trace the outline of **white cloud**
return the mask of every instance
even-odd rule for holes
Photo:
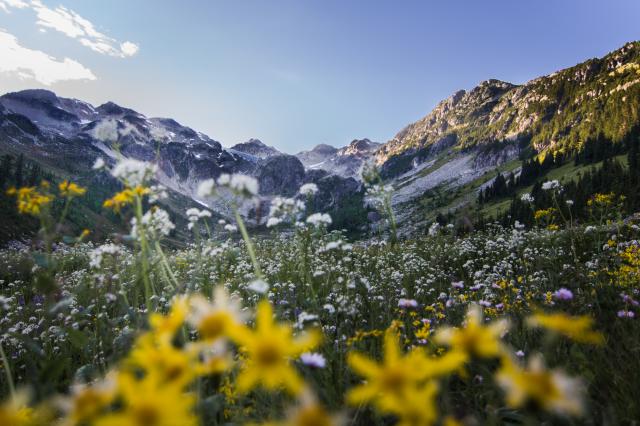
[[[10,73],[24,79],[33,79],[45,85],[50,85],[59,81],[72,80],[97,80],[93,72],[78,62],[69,58],[59,60],[41,51],[29,49],[20,45],[16,37],[4,30],[0,29],[0,57],[3,58],[0,62],[0,73]]]
[[[128,41],[126,41],[120,45],[120,49],[125,56],[131,56],[135,55],[138,51],[140,47],[136,44]]]
[[[121,58],[128,57],[135,55],[139,49],[138,45],[132,42],[128,41],[121,43],[114,39],[98,31],[92,23],[75,12],[63,6],[59,6],[54,9],[50,8],[43,4],[41,0],[32,0],[28,3],[23,0],[0,0],[0,7],[9,13],[9,7],[22,8],[28,7],[36,13],[37,19],[36,25],[40,27],[41,30],[52,29],[61,33],[71,38],[76,39],[83,45],[99,53]]]
[[[27,7],[28,7],[28,3],[22,0],[0,0],[0,8],[4,10],[5,12],[10,13],[10,8],[17,8],[21,9]]]

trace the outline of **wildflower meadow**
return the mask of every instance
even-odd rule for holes
[[[640,417],[640,255],[640,230],[636,219],[616,217],[616,194],[595,194],[588,200],[593,220],[578,223],[570,217],[571,204],[535,211],[535,227],[491,225],[459,236],[451,226],[433,225],[425,236],[400,237],[390,198],[394,188],[371,182],[368,195],[387,226],[365,239],[351,240],[340,231],[328,231],[332,216],[310,209],[315,185],[305,184],[294,198],[274,198],[265,228],[257,233],[244,214],[258,195],[258,181],[246,175],[226,175],[200,183],[199,197],[225,200],[231,212],[228,219],[215,219],[206,207],[187,210],[192,240],[180,249],[164,243],[174,228],[170,215],[158,205],[167,192],[155,183],[156,165],[124,158],[107,170],[122,183],[122,189],[104,201],[103,208],[125,218],[129,232],[103,241],[91,241],[91,228],[78,235],[63,235],[65,216],[86,190],[70,180],[9,189],[19,213],[39,220],[38,238],[0,250],[0,396],[0,425],[35,425],[158,426],[243,424],[322,425],[436,425],[635,424]],[[563,188],[557,180],[542,185],[553,199]],[[104,160],[94,167],[106,169]]]

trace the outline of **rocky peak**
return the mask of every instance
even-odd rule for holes
[[[232,150],[240,152],[254,156],[258,158],[263,159],[277,155],[281,154],[277,149],[271,146],[268,146],[258,139],[251,138],[248,141],[234,145],[231,149]]]
[[[381,144],[373,142],[366,138],[364,139],[356,139],[352,141],[349,145],[339,150],[337,154],[341,156],[365,156],[370,154],[378,148]]]
[[[109,101],[97,107],[96,110],[101,116],[119,117],[128,115],[129,116],[140,116],[142,115],[133,110],[126,108],[121,107],[113,102]]]

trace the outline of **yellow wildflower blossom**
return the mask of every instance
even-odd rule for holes
[[[291,360],[303,353],[313,349],[320,343],[321,335],[317,332],[312,332],[296,339],[292,336],[293,332],[290,326],[275,323],[273,311],[269,302],[262,300],[257,307],[255,332],[244,326],[233,328],[230,332],[230,336],[239,346],[239,350],[246,358],[237,380],[237,391],[244,393],[260,385],[269,390],[274,390],[281,387],[293,394],[298,394],[302,389],[303,382],[291,364]]]
[[[27,394],[23,392],[16,393],[16,395],[0,405],[0,425],[23,426],[32,425],[34,420],[34,410],[27,405]]]
[[[66,179],[58,185],[59,191],[61,196],[66,197],[81,196],[86,193],[86,188],[81,187],[75,183],[67,181]]]
[[[181,387],[166,385],[158,382],[155,376],[149,375],[139,380],[128,374],[122,373],[118,377],[118,392],[122,402],[122,408],[116,412],[107,414],[98,418],[93,424],[97,426],[173,426],[177,425],[194,426],[198,425],[198,420],[193,411],[197,399],[192,394],[183,392]]]
[[[428,379],[448,374],[460,368],[467,359],[465,354],[458,352],[452,352],[440,357],[428,357],[422,349],[417,348],[404,355],[400,351],[397,334],[391,330],[387,330],[384,339],[384,360],[379,364],[365,356],[357,353],[349,353],[347,361],[350,367],[357,373],[366,378],[366,383],[351,389],[346,397],[350,404],[355,405],[372,402],[381,412],[390,413],[399,413],[404,405],[407,395]]]
[[[112,209],[116,212],[118,212],[125,206],[134,202],[135,197],[142,197],[150,193],[150,189],[142,186],[137,186],[133,188],[128,187],[121,191],[117,193],[111,198],[103,202],[103,207]]]
[[[570,378],[560,371],[546,371],[541,356],[533,356],[529,362],[528,368],[524,369],[519,366],[509,357],[504,358],[501,367],[496,374],[496,380],[506,393],[506,403],[512,407],[519,408],[528,403],[534,403],[544,410],[562,414],[579,415],[583,413],[582,392],[583,386],[578,380]]]
[[[445,327],[441,329],[435,334],[435,342],[451,347],[455,351],[460,351],[469,355],[484,358],[496,357],[502,354],[504,350],[501,340],[502,335],[509,329],[509,321],[505,319],[495,321],[487,326],[483,326],[483,315],[482,308],[478,305],[473,304],[469,307],[466,318],[466,323],[464,328]]]
[[[17,189],[12,187],[7,192],[8,195],[15,196],[17,197],[17,207],[19,212],[23,214],[29,214],[37,216],[41,213],[42,208],[52,202],[54,198],[52,195],[40,191],[35,187],[24,187]]]
[[[190,300],[192,310],[187,320],[198,330],[200,338],[206,341],[212,341],[226,336],[230,333],[232,328],[236,327],[245,321],[246,316],[242,309],[240,301],[236,298],[230,297],[223,286],[219,286],[214,291],[213,302],[209,303],[203,296],[195,296]]]
[[[604,340],[604,336],[600,333],[591,329],[593,324],[593,319],[587,316],[573,317],[563,313],[555,313],[551,314],[537,313],[528,318],[529,325],[536,327],[542,327],[552,332],[566,336],[577,342],[583,343],[602,344]]]

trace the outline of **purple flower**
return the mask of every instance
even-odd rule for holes
[[[499,310],[502,310],[504,308],[504,304],[502,303],[500,303],[496,305],[495,308]]]
[[[565,301],[573,299],[573,293],[569,290],[563,287],[558,290],[554,293],[553,292],[553,297],[558,300],[563,300]]]
[[[618,310],[617,316],[620,318],[633,318],[635,317],[635,313],[632,311],[624,310],[620,310],[619,312]]]
[[[492,305],[492,303],[488,301],[482,300],[481,300],[478,302],[481,306],[486,307],[491,307]]]
[[[418,303],[416,300],[412,299],[407,299],[401,298],[403,299],[399,299],[398,304],[399,307],[403,309],[413,308],[417,308],[418,307]]]
[[[310,367],[317,368],[324,368],[326,365],[326,360],[322,354],[318,353],[311,353],[307,352],[300,355],[300,359],[303,364]]]
[[[524,351],[520,350],[519,350],[514,354],[518,357],[521,358],[525,356],[525,355]]]
[[[452,284],[451,284],[453,288],[461,289],[464,288],[464,282],[462,281],[458,281],[456,282],[452,282]]]

